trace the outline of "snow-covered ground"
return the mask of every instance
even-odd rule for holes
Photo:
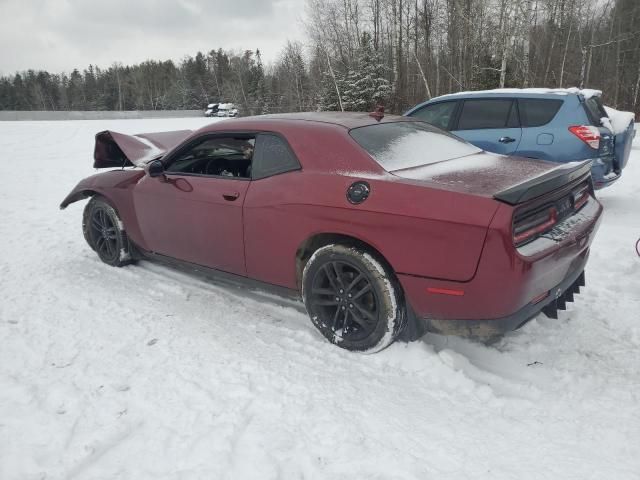
[[[306,316],[293,308],[258,302],[252,297],[147,262],[117,270],[102,264],[83,240],[80,227],[83,202],[60,212],[58,204],[79,179],[91,173],[93,135],[104,128],[132,133],[197,127],[211,120],[193,119],[0,123],[0,355],[0,480],[60,479],[480,479],[640,479],[640,261],[633,247],[640,234],[640,142],[636,145],[622,180],[599,195],[607,211],[587,269],[587,288],[557,321],[542,316],[491,347],[432,335],[412,344],[395,344],[377,355],[350,354],[326,343],[314,329]]]

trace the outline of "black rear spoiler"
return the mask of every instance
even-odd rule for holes
[[[592,160],[562,164],[550,171],[504,190],[494,195],[494,199],[502,201],[511,205],[515,205],[536,198],[570,183],[577,179],[590,174]]]

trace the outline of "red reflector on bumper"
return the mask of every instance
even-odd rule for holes
[[[533,300],[529,303],[534,304],[538,303],[548,297],[549,293],[548,291],[540,295],[539,295],[533,299]]]
[[[448,289],[442,288],[428,287],[427,290],[428,293],[441,294],[456,296],[462,296],[464,295],[464,291],[460,290]]]

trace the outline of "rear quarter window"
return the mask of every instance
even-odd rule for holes
[[[255,180],[295,170],[299,170],[301,168],[297,159],[286,142],[278,136],[273,134],[260,134],[257,139],[252,165],[252,178]]]
[[[483,151],[455,136],[422,122],[395,122],[366,126],[353,129],[349,132],[352,138],[365,150],[387,171],[393,171],[411,168],[478,153]]]
[[[558,112],[564,101],[560,99],[519,99],[518,101],[521,121],[523,127],[537,127],[545,125],[552,121],[555,116]]]

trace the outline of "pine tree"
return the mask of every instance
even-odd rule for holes
[[[349,110],[345,104],[344,106],[344,93],[347,87],[347,82],[345,77],[340,71],[334,71],[332,75],[329,71],[323,72],[321,93],[317,101],[318,109],[326,111],[340,111],[340,101],[338,97],[338,90],[340,93],[344,110]]]
[[[362,36],[355,63],[345,74],[334,70],[335,81],[329,72],[325,72],[325,80],[323,84],[323,94],[320,107],[324,110],[339,110],[336,88],[340,91],[343,107],[346,111],[371,111],[377,106],[386,103],[392,92],[391,82],[386,78],[388,71],[378,52],[372,48],[371,36],[366,31]]]
[[[268,112],[268,106],[265,111],[266,103],[266,90],[264,70],[263,67],[260,50],[258,48],[255,52],[255,60],[252,59],[250,68],[249,68],[248,93],[249,101],[252,105],[253,114],[263,114]]]
[[[359,108],[370,111],[379,105],[383,105],[389,98],[392,92],[392,87],[391,82],[387,79],[388,69],[385,65],[379,53],[372,48],[371,36],[366,31],[362,36],[359,54],[358,55],[358,76],[356,80],[356,92],[359,92],[357,96]]]

